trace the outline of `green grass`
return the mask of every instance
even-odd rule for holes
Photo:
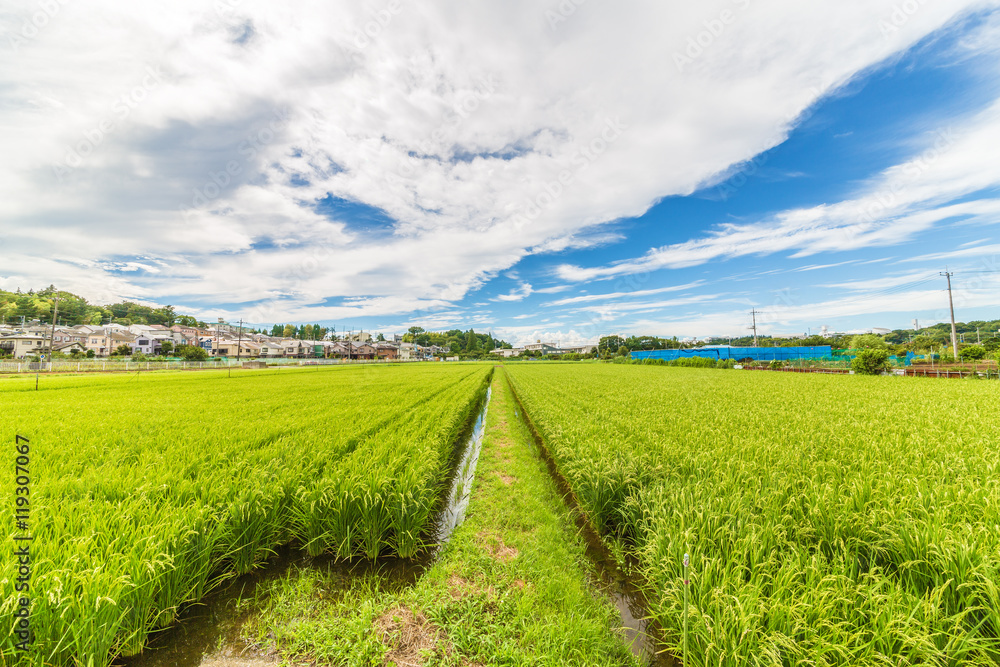
[[[466,521],[456,529],[437,561],[412,587],[401,587],[384,578],[372,575],[345,583],[340,574],[316,569],[294,571],[263,589],[258,603],[264,607],[249,629],[264,651],[276,649],[292,663],[312,662],[347,666],[380,665],[407,657],[424,665],[637,665],[620,633],[618,612],[591,585],[593,574],[571,512],[563,502],[519,417],[501,371],[495,375],[484,441]]]
[[[1000,661],[1000,476],[1000,451],[996,446],[998,400],[995,384],[888,377],[794,375],[630,366],[517,366],[508,370],[517,393],[591,521],[616,548],[639,558],[653,615],[663,628],[670,652],[681,652],[682,554],[691,552],[690,665],[993,665]]]
[[[12,634],[0,634],[0,657],[5,665],[107,665],[114,656],[138,653],[152,631],[172,623],[181,604],[198,599],[225,577],[257,568],[280,545],[292,543],[314,554],[331,553],[342,559],[395,554],[410,558],[423,548],[424,531],[442,492],[454,444],[486,388],[487,366],[443,365],[251,372],[170,373],[142,376],[46,377],[41,392],[19,379],[0,383],[0,398],[8,414],[3,437],[13,444],[15,432],[31,439],[31,531],[33,535],[32,618],[35,640],[31,656],[14,654]],[[0,588],[0,621],[11,629],[17,597],[13,589],[11,551],[7,548]],[[6,499],[14,498],[13,474],[3,480]]]

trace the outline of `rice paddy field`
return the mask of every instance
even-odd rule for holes
[[[6,521],[7,542],[0,579],[0,664],[104,667],[115,657],[139,653],[151,633],[172,623],[184,603],[200,599],[223,578],[255,569],[281,545],[292,544],[314,555],[325,553],[341,558],[412,557],[424,548],[431,518],[446,483],[454,446],[487,389],[491,368],[483,365],[408,365],[369,368],[250,371],[149,374],[129,376],[43,377],[40,391],[34,392],[34,378],[0,380],[4,438],[10,443],[10,473],[3,478],[4,495],[13,510],[15,477],[13,471],[15,433],[31,440],[32,627],[35,633],[31,654],[15,652],[16,561],[13,557],[14,522]]]
[[[1000,405],[994,383],[923,380],[910,378],[806,375],[614,365],[510,364],[506,370],[517,397],[579,503],[612,548],[642,576],[651,614],[661,627],[666,650],[681,655],[684,588],[683,555],[691,554],[688,665],[997,665],[1000,661],[1000,451],[997,445]]]

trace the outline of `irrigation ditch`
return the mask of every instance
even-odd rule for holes
[[[244,627],[266,600],[271,583],[296,571],[320,571],[332,586],[331,595],[347,590],[361,578],[377,578],[384,590],[403,591],[415,585],[434,563],[455,529],[464,521],[485,433],[486,418],[491,396],[492,372],[485,388],[462,431],[449,463],[451,472],[441,504],[427,532],[428,547],[414,560],[388,556],[372,560],[359,557],[345,562],[331,555],[312,557],[292,544],[279,548],[264,566],[249,574],[232,578],[199,602],[185,606],[172,626],[153,637],[148,647],[137,656],[116,659],[116,667],[272,667],[281,661],[281,655],[263,654],[245,638]],[[542,459],[560,494],[572,513],[594,571],[590,584],[617,608],[626,643],[633,654],[647,667],[680,665],[671,655],[655,652],[660,630],[648,620],[647,607],[639,581],[626,570],[637,571],[630,562],[624,570],[587,520],[568,485],[556,467],[541,436],[526,413],[508,378],[503,379],[515,402],[515,412],[530,433],[536,454]]]
[[[678,667],[682,663],[671,654],[656,651],[662,631],[649,616],[647,603],[642,591],[641,578],[630,573],[637,571],[638,563],[630,558],[626,564],[629,571],[624,570],[591,524],[568,483],[559,470],[546,445],[544,439],[527,414],[522,403],[509,379],[505,378],[511,395],[516,403],[516,413],[530,432],[538,454],[542,458],[564,501],[570,508],[586,547],[587,556],[594,566],[596,577],[593,585],[611,600],[620,614],[626,640],[633,653],[648,667]]]
[[[316,569],[324,571],[328,579],[339,582],[343,590],[360,577],[377,577],[389,591],[412,586],[432,564],[455,528],[463,522],[485,431],[485,421],[491,394],[492,372],[485,383],[485,389],[459,437],[450,462],[451,475],[442,502],[428,531],[430,547],[413,559],[386,557],[370,560],[361,557],[345,561],[330,555],[312,557],[289,544],[279,548],[265,566],[253,572],[232,579],[199,602],[187,605],[179,614],[176,622],[153,638],[148,647],[137,656],[117,658],[114,664],[120,667],[262,667],[277,664],[278,656],[261,654],[246,641],[241,630],[254,613],[252,606],[268,583],[288,574],[292,569]]]

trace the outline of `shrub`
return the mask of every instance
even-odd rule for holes
[[[857,356],[851,361],[851,366],[856,374],[869,375],[880,375],[889,370],[888,351],[884,349],[865,349],[858,352]]]
[[[889,346],[882,337],[874,334],[864,334],[853,336],[850,340],[850,346],[854,349],[885,349]]]
[[[769,364],[769,368],[772,370],[781,370],[784,366],[784,362],[780,360],[774,359]]]
[[[972,345],[963,349],[959,353],[962,361],[976,361],[984,359],[987,353],[985,348],[980,345]]]
[[[187,361],[205,361],[208,357],[208,352],[204,349],[200,347],[187,345],[183,345],[178,347],[176,352],[179,357]]]

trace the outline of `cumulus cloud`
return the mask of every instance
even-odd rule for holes
[[[89,4],[61,3],[37,26],[38,5],[22,3],[0,17],[8,42],[0,56],[1,118],[6,150],[0,169],[0,284],[26,287],[54,283],[94,299],[164,297],[196,309],[214,303],[260,321],[413,313],[449,307],[528,255],[615,242],[615,234],[596,232],[601,224],[640,214],[661,197],[687,193],[782,140],[801,113],[821,96],[947,23],[977,2],[928,3],[891,32],[879,26],[893,12],[894,0],[859,0],[823,5],[779,1],[687,3],[587,3],[557,22],[532,0],[495,3],[444,1],[428,4],[226,0],[211,4],[187,0],[152,6],[98,0]],[[737,252],[761,252],[773,242],[806,253],[845,246],[835,222],[865,212],[866,199],[852,204],[794,213],[609,268],[563,267],[562,278],[574,281],[666,266],[682,266]],[[933,225],[940,217],[909,214],[909,203],[934,199],[971,184],[969,171],[942,170],[955,178],[911,182],[890,210],[908,225]],[[317,205],[330,197],[383,212],[390,224],[376,229]],[[857,239],[881,242],[906,235],[900,224],[859,228]],[[955,204],[951,215],[984,215],[971,204]],[[971,134],[941,159],[947,165]],[[329,299],[363,298],[331,307]],[[724,10],[733,16],[718,27]]]

